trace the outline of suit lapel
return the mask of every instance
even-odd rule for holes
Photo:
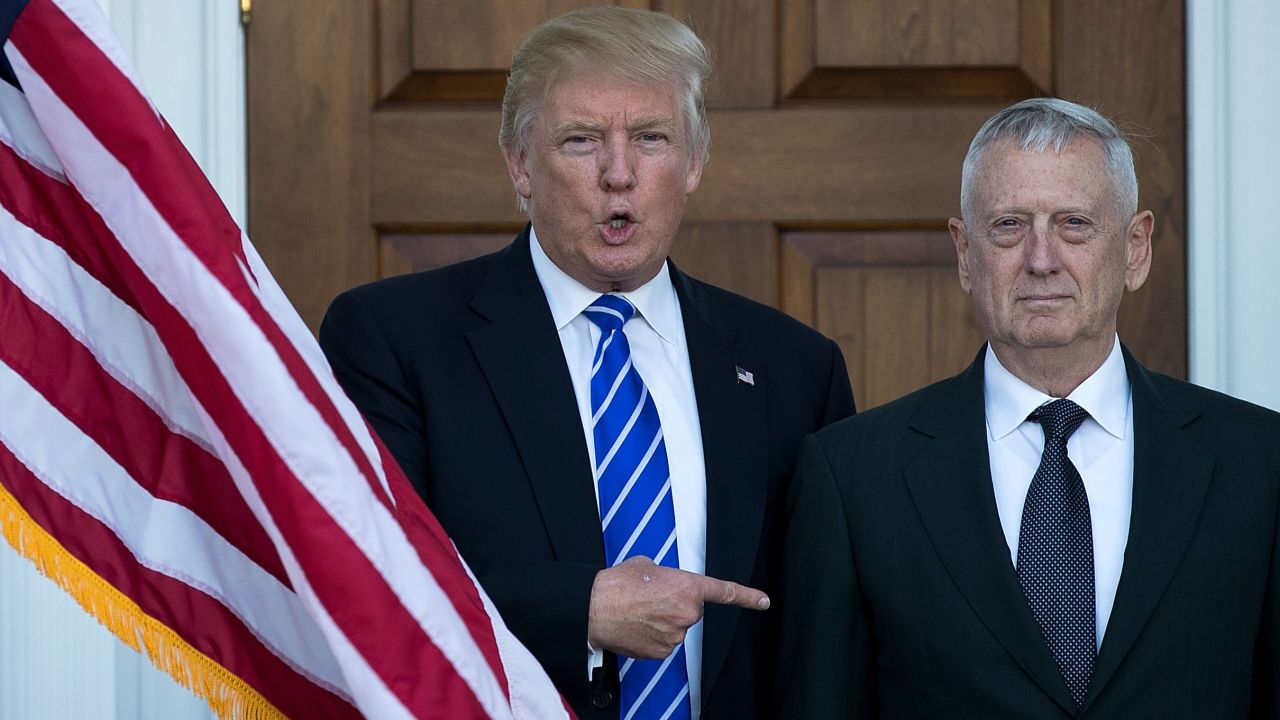
[[[997,512],[987,449],[983,380],[983,353],[944,392],[950,393],[922,406],[910,423],[924,447],[904,471],[907,487],[938,555],[954,583],[979,618],[1031,678],[1066,711],[1074,716],[1076,707],[1027,604],[1010,557]]]
[[[490,321],[467,332],[467,338],[508,425],[532,485],[553,548],[558,560],[604,565],[603,543],[590,463],[575,395],[557,332],[544,293],[531,263],[528,228],[497,258],[472,302],[472,309]]]
[[[764,516],[768,478],[768,437],[764,382],[768,383],[767,369],[736,346],[738,328],[690,278],[671,265],[672,280],[680,301],[700,423],[706,476],[706,575],[747,584],[752,576]],[[710,607],[706,613],[703,632],[702,693],[705,698],[723,664],[742,610],[730,607]],[[754,373],[754,385],[738,381],[735,366]]]
[[[1197,408],[1184,404],[1182,397],[1158,394],[1147,371],[1125,349],[1124,356],[1132,387],[1134,440],[1133,497],[1129,534],[1116,598],[1085,702],[1085,708],[1112,677],[1150,617],[1190,543],[1213,470],[1213,457],[1185,436],[1181,429],[1200,413]]]

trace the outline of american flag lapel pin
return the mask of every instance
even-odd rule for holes
[[[738,382],[754,386],[754,376],[752,372],[745,370],[741,367],[735,365],[736,376]]]

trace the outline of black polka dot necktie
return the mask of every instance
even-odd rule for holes
[[[1088,499],[1080,474],[1067,455],[1067,441],[1089,415],[1084,409],[1069,400],[1059,399],[1038,407],[1027,419],[1042,425],[1045,441],[1041,462],[1033,477],[1024,505],[1018,547],[1017,574],[1035,619],[1077,705],[1081,704],[1087,691],[1096,656],[1095,587],[1092,532]]]

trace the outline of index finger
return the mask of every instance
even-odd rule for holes
[[[755,610],[767,610],[770,605],[770,599],[764,592],[753,588],[729,581],[703,576],[700,583],[704,602],[735,606]]]

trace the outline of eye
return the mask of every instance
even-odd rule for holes
[[[1081,238],[1087,236],[1093,231],[1094,227],[1093,223],[1087,218],[1079,216],[1068,216],[1061,221],[1061,229],[1064,234],[1069,237]]]
[[[1004,248],[1014,247],[1020,242],[1024,233],[1024,226],[1021,218],[1014,216],[1001,216],[992,221],[987,237],[994,246]]]
[[[561,150],[570,155],[584,155],[592,152],[595,145],[595,139],[592,135],[578,134],[563,137],[560,141],[560,146]]]
[[[658,132],[645,132],[638,135],[638,140],[645,143],[658,143],[662,142],[666,139],[664,135]]]

